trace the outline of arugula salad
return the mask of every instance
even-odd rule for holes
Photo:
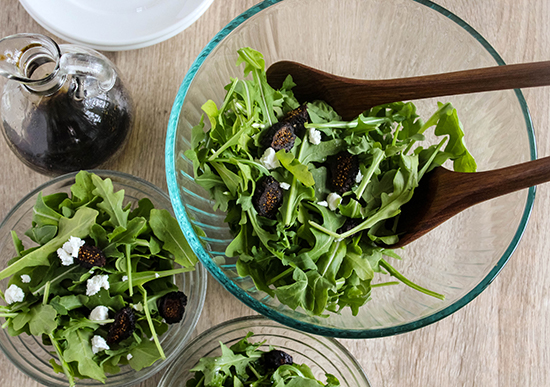
[[[215,209],[227,212],[226,221],[235,236],[224,252],[229,257],[238,257],[237,268],[239,275],[252,277],[256,287],[293,309],[301,308],[310,315],[325,316],[350,308],[353,315],[370,299],[373,288],[402,283],[429,295],[443,299],[444,296],[413,283],[391,266],[390,259],[401,259],[394,251],[379,246],[393,244],[400,237],[395,232],[401,206],[409,201],[423,176],[450,159],[456,171],[475,172],[475,160],[465,147],[463,130],[456,111],[450,103],[439,104],[431,117],[424,122],[417,113],[415,104],[399,102],[371,108],[350,122],[342,121],[339,115],[323,101],[314,101],[301,105],[292,94],[293,80],[289,75],[279,90],[273,89],[266,80],[265,63],[262,54],[250,48],[238,50],[238,65],[244,64],[244,79],[235,78],[225,87],[226,95],[219,107],[211,99],[201,106],[208,119],[209,129],[203,118],[192,130],[191,148],[184,155],[193,162],[195,181],[209,191],[215,202]],[[373,283],[376,273],[386,274],[398,280]],[[436,144],[424,145],[425,135],[429,131],[438,139]]]
[[[165,357],[159,338],[168,328],[168,323],[176,323],[182,319],[187,300],[186,295],[179,291],[173,280],[174,275],[193,270],[197,261],[176,221],[166,209],[155,209],[150,199],[141,199],[135,208],[124,204],[124,190],[114,192],[112,181],[81,170],[76,176],[70,195],[64,192],[43,196],[39,193],[33,210],[32,227],[25,233],[37,246],[25,246],[13,230],[12,237],[17,254],[0,273],[0,280],[9,278],[7,289],[0,294],[8,305],[0,307],[0,316],[6,320],[2,326],[12,336],[26,334],[41,337],[43,344],[50,346],[60,362],[52,358],[50,362],[54,370],[66,374],[70,385],[74,385],[77,378],[91,378],[105,383],[107,375],[118,373],[121,365],[129,365],[137,371]]]
[[[253,332],[249,332],[243,339],[228,348],[224,343],[220,342],[222,356],[201,358],[196,366],[189,371],[194,372],[193,378],[187,381],[186,387],[242,387],[246,386],[257,387],[337,387],[341,384],[336,377],[330,374],[326,374],[326,383],[317,380],[308,365],[294,363],[292,358],[289,354],[270,346],[268,351],[263,351],[258,348],[266,342],[251,343],[248,339],[253,336]]]

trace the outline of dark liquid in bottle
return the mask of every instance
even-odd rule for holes
[[[73,171],[96,168],[116,153],[124,143],[131,126],[132,117],[131,104],[129,97],[118,82],[107,94],[81,100],[74,99],[67,91],[62,89],[52,96],[42,100],[31,115],[24,119],[22,132],[18,133],[5,122],[3,122],[9,146],[26,165],[39,172],[50,175],[56,175]]]

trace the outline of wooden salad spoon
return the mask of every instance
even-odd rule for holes
[[[456,172],[440,167],[423,176],[411,200],[402,207],[397,229],[400,238],[397,243],[387,247],[394,248],[404,246],[417,239],[458,213],[476,204],[522,189],[550,181],[550,156],[499,169],[472,173]]]
[[[292,75],[293,80],[296,85],[293,89],[294,94],[300,102],[304,102],[322,99],[330,105],[341,115],[344,120],[351,120],[369,108],[380,104],[434,97],[498,90],[550,85],[550,61],[505,65],[438,74],[406,78],[377,80],[363,80],[341,77],[298,63],[290,61],[282,61],[272,64],[267,70],[267,81],[273,88],[280,88],[288,74]]]

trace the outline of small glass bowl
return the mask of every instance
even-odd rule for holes
[[[262,53],[267,67],[280,60],[296,61],[338,75],[361,79],[388,79],[449,72],[504,64],[502,58],[482,36],[464,21],[439,5],[427,0],[353,0],[339,1],[317,0],[266,0],[249,9],[224,27],[201,52],[185,77],[174,102],[167,132],[165,165],[169,192],[176,216],[194,251],[215,279],[240,300],[258,312],[283,324],[312,333],[343,338],[371,338],[400,334],[424,327],[450,315],[473,300],[493,281],[515,250],[526,227],[534,202],[534,187],[497,198],[467,209],[399,252],[403,260],[392,260],[392,265],[410,280],[445,296],[445,300],[435,299],[402,285],[379,287],[372,290],[372,298],[354,317],[349,309],[324,317],[310,316],[300,308],[293,310],[256,288],[250,277],[240,277],[236,269],[236,258],[224,256],[225,249],[233,236],[224,221],[225,214],[214,210],[208,192],[194,181],[192,163],[184,155],[191,145],[191,129],[200,122],[203,104],[210,98],[220,107],[226,94],[225,85],[234,77],[243,78],[243,66],[236,66],[239,48],[250,47]],[[481,172],[536,159],[535,138],[528,108],[520,90],[492,91],[414,101],[424,122],[437,108],[437,102],[452,102],[464,127],[466,145],[474,156]],[[194,233],[192,223],[205,231],[205,237]],[[387,276],[376,277],[373,283],[389,281]],[[206,130],[211,125],[205,120]]]
[[[191,337],[202,311],[205,299],[207,284],[207,272],[199,262],[194,271],[188,272],[175,276],[176,285],[189,297],[183,320],[177,324],[170,325],[169,330],[159,338],[166,356],[165,361],[157,361],[151,366],[137,372],[129,366],[121,367],[120,374],[108,375],[105,383],[90,379],[77,380],[78,386],[128,386],[136,384],[152,376],[168,365],[171,360],[177,358]],[[21,371],[43,385],[54,387],[70,385],[63,373],[56,374],[48,360],[58,357],[53,353],[53,348],[42,344],[41,338],[24,334],[13,337],[8,334],[7,330],[0,329],[0,348],[8,359]],[[16,255],[14,249],[10,231],[15,230],[25,246],[35,245],[23,234],[31,225],[33,207],[40,192],[44,195],[60,192],[70,192],[70,187],[74,184],[76,172],[58,177],[38,187],[23,198],[8,214],[0,225],[0,267],[4,268],[9,260]],[[125,173],[100,170],[91,170],[103,179],[111,178],[115,192],[124,188],[125,194],[125,203],[135,203],[143,198],[149,198],[156,208],[172,211],[168,196],[158,188],[146,181]],[[0,280],[0,289],[4,292],[9,279]]]
[[[181,354],[177,361],[171,364],[160,381],[158,387],[185,387],[187,381],[193,378],[193,373],[189,370],[194,367],[202,357],[221,356],[220,341],[229,347],[245,337],[248,332],[255,333],[249,341],[254,342],[266,341],[259,349],[266,352],[271,345],[291,355],[295,363],[308,365],[317,379],[324,382],[326,373],[331,374],[338,378],[342,387],[370,387],[370,383],[361,367],[347,349],[334,339],[305,333],[298,330],[286,327],[259,315],[238,318],[225,322],[209,329],[193,339]]]

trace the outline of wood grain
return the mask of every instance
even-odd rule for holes
[[[516,191],[538,185],[550,181],[550,156],[503,168],[473,173],[457,172],[439,167],[428,173],[422,178],[411,200],[402,207],[397,232],[400,236],[399,241],[388,247],[393,248],[402,247],[414,241],[464,210],[479,203]]]
[[[301,63],[289,61],[278,61],[267,68],[267,80],[272,87],[279,89],[289,74],[297,85],[292,90],[296,98],[303,103],[317,99],[324,100],[337,111],[344,120],[352,120],[367,109],[379,105],[393,102],[415,100],[426,98],[510,89],[544,86],[550,85],[550,61],[514,64],[503,66],[496,66],[444,73],[404,78],[396,78],[377,80],[347,78],[328,73]]]
[[[489,288],[468,305],[442,321],[410,333],[381,339],[359,340],[341,340],[363,367],[374,387],[476,386],[487,387],[550,386],[550,266],[548,253],[550,248],[548,209],[550,205],[550,185],[538,186],[534,210],[522,241],[507,265]],[[199,20],[181,34],[154,46],[126,52],[106,53],[116,64],[124,76],[136,106],[136,125],[123,154],[105,167],[137,175],[165,189],[164,154],[165,133],[171,106],[181,81],[198,53],[218,31],[236,16],[259,1],[255,0],[217,0]],[[550,2],[546,0],[440,0],[436,2],[459,16],[486,38],[507,63],[516,63],[550,60]],[[4,141],[0,141],[0,217],[4,217],[23,195],[48,179],[24,167],[9,150]],[[212,280],[209,284],[206,305],[197,328],[199,332],[231,318],[254,313]],[[533,88],[524,91],[536,132],[539,155],[550,155],[550,88]],[[4,0],[0,17],[0,37],[21,32],[35,32],[49,34],[33,21],[16,0]],[[4,356],[0,354],[0,384],[4,387],[34,387],[39,386],[15,368]],[[158,376],[140,385],[155,386]]]

